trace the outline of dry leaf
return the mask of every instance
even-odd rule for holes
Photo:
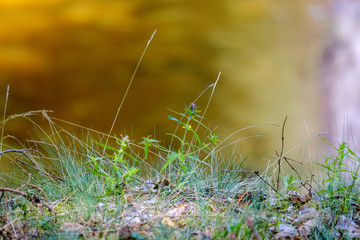
[[[84,230],[84,226],[81,224],[77,222],[68,223],[70,222],[66,222],[64,223],[63,223],[60,229],[60,230],[65,231],[80,231]]]
[[[180,227],[179,224],[182,225],[180,222],[182,215],[186,214],[190,214],[190,213],[193,209],[193,204],[189,203],[180,203],[179,205],[174,207],[171,209],[166,213],[165,214],[163,220],[162,219],[162,224],[167,225],[174,227]]]

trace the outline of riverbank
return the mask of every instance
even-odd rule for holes
[[[1,161],[11,161],[12,168],[2,173],[0,234],[3,239],[55,238],[76,239],[246,239],[349,239],[360,237],[359,226],[360,201],[358,197],[359,187],[357,178],[359,169],[348,169],[345,163],[349,161],[359,162],[359,157],[344,144],[333,147],[338,155],[325,157],[324,165],[312,163],[323,171],[323,175],[304,174],[300,167],[302,161],[289,159],[284,152],[284,136],[286,118],[282,127],[282,144],[265,171],[249,171],[246,167],[248,156],[223,157],[222,150],[232,144],[218,138],[216,134],[202,123],[201,111],[193,103],[182,113],[174,112],[169,118],[176,126],[172,134],[173,140],[171,147],[162,147],[161,142],[149,136],[139,143],[135,143],[127,136],[112,136],[85,128],[81,137],[75,135],[56,124],[44,110],[15,116],[32,122],[39,136],[16,149],[4,144],[1,153]],[[44,131],[32,119],[35,114],[47,120],[50,131]],[[207,133],[203,137],[198,134],[200,128]],[[345,181],[344,172],[353,179]]]

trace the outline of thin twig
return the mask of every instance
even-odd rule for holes
[[[27,198],[29,200],[36,206],[42,209],[43,211],[42,207],[44,206],[48,208],[50,212],[52,212],[56,213],[53,208],[46,203],[46,199],[37,197],[38,196],[33,196],[32,199],[29,199],[29,195],[25,192],[14,189],[8,188],[0,187],[0,191],[4,191],[9,192],[20,195],[23,197]],[[40,204],[36,201],[43,201]],[[6,205],[5,206],[6,208]]]
[[[303,182],[303,181],[300,175],[296,169],[290,164],[288,160],[291,160],[285,157],[283,157],[283,158],[291,168],[297,175],[301,182],[300,182],[303,187],[307,190],[309,191],[309,190],[305,185]]]
[[[34,152],[38,154],[39,156],[44,157],[41,153],[34,149],[9,149],[0,152],[0,156],[4,154],[13,153],[20,153],[24,155],[34,166],[32,166],[29,164],[24,162],[19,159],[15,158],[15,160],[33,169],[38,171],[43,174],[53,178],[55,178],[63,181],[66,180],[53,174],[50,174],[44,171],[39,169],[37,164],[36,163],[30,156],[27,152]]]
[[[281,164],[281,160],[284,159],[285,161],[296,174],[300,180],[300,183],[309,193],[310,198],[312,194],[311,192],[311,188],[312,186],[310,184],[310,189],[306,187],[306,183],[308,182],[303,183],[303,181],[298,171],[293,166],[289,161],[293,161],[299,164],[303,164],[302,163],[292,159],[285,157],[283,152],[284,150],[284,144],[285,138],[284,134],[285,130],[285,125],[287,120],[287,116],[286,116],[283,123],[282,130],[282,135],[281,142],[282,140],[281,149],[280,155],[276,150],[276,155],[278,159],[278,167],[277,186],[277,192],[279,189],[280,182]],[[322,135],[323,134],[317,134],[319,135],[315,135],[314,137]]]
[[[287,120],[287,116],[286,116],[283,123],[282,128],[281,146],[281,148],[280,155],[276,150],[276,155],[278,158],[278,167],[277,184],[276,189],[277,193],[279,191],[280,183],[281,166],[281,161],[283,157],[284,145],[285,135],[284,137],[285,125]]]
[[[20,159],[15,158],[15,160],[37,171],[38,171],[43,174],[49,177],[57,179],[63,181],[65,181],[65,179],[61,177],[59,177],[51,173],[48,173],[37,168],[32,166],[29,164],[20,160]]]
[[[9,149],[7,150],[1,151],[0,154],[1,155],[8,153],[13,152],[21,153],[28,157],[29,156],[25,153],[27,152],[35,152],[39,154],[40,156],[44,156],[41,153],[34,149]]]
[[[312,183],[314,175],[311,175],[310,182],[311,183],[308,183],[308,179],[304,184],[302,183],[301,183],[303,186],[308,192],[308,198],[310,198],[311,200],[312,196]],[[309,189],[307,188],[306,187],[306,183],[309,187]]]
[[[65,202],[62,204],[65,204],[70,198],[71,197],[78,191],[78,189],[74,191],[68,196],[66,196],[60,200],[56,202],[54,206],[52,207],[55,207],[60,203],[63,201]]]
[[[279,192],[269,183],[263,178],[261,176],[259,173],[259,171],[254,171],[253,173],[255,174],[264,182],[273,190],[278,194],[281,196],[283,195]]]
[[[282,196],[273,186],[262,177],[261,176],[259,173],[259,171],[254,171],[238,170],[232,170],[222,169],[222,171],[227,172],[237,172],[252,173],[256,175],[264,182],[273,190],[281,196]]]
[[[25,192],[14,189],[8,188],[0,187],[0,191],[5,191],[14,193],[20,195],[24,197],[27,197],[28,196]]]
[[[5,226],[7,222],[7,203],[8,205],[7,200],[8,200],[7,197],[9,195],[5,194],[5,204],[4,208],[3,221],[3,226]]]
[[[18,218],[14,219],[14,220],[10,222],[5,225],[3,225],[3,228],[2,226],[1,231],[5,230],[7,228],[12,225],[16,222],[20,220],[20,218]],[[16,234],[15,230],[14,233]]]
[[[56,215],[57,215],[57,211],[56,211],[48,204],[44,202],[42,202],[42,205],[48,208],[48,210]]]
[[[29,178],[27,182],[22,186],[16,189],[19,191],[25,187],[28,185],[26,184],[29,184],[31,179],[31,175],[29,172]]]
[[[286,116],[283,123],[282,130],[282,144],[280,156],[284,155],[283,154],[284,146],[284,142],[285,136],[284,138],[285,125],[287,120],[287,116]]]
[[[259,234],[255,227],[253,225],[252,219],[251,221],[248,217],[245,222],[246,222],[246,223],[250,228],[252,231],[254,235],[255,239],[260,240],[262,239]]]
[[[4,154],[15,152],[16,153],[20,153],[24,155],[25,155],[25,156],[32,164],[36,166],[36,164],[32,159],[27,153],[28,152],[35,152],[41,156],[42,157],[43,157],[41,153],[36,150],[32,149],[7,149],[9,150],[5,150],[0,152],[0,156]]]
[[[277,150],[276,152],[277,157],[278,155],[278,172],[277,177],[276,192],[280,191],[279,190],[280,180],[281,166],[281,162],[282,156],[278,154]]]
[[[13,202],[14,202],[18,199],[22,198],[24,196],[19,195],[21,196],[14,197],[8,200],[10,202],[8,203]],[[5,205],[5,202],[0,202],[0,205]],[[6,193],[4,191],[1,192]]]
[[[32,184],[31,185],[30,183],[26,185],[29,186],[33,188],[35,188],[42,192],[43,196],[44,196],[44,200],[47,201],[48,201],[44,190],[40,187],[36,185]]]

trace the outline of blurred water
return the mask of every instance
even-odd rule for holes
[[[10,94],[7,115],[38,109],[54,110],[54,116],[105,132],[109,131],[118,108],[141,54],[153,31],[157,31],[137,72],[113,132],[118,135],[127,134],[139,141],[150,134],[161,140],[166,140],[164,133],[173,132],[175,125],[166,118],[171,113],[168,108],[183,112],[184,105],[189,104],[208,86],[216,80],[218,73],[222,73],[205,120],[223,138],[240,128],[260,123],[271,122],[281,124],[285,116],[289,115],[286,147],[290,148],[311,135],[324,131],[320,118],[322,114],[317,70],[327,29],[327,14],[326,1],[280,0],[213,1],[205,0],[194,1],[142,0],[120,1],[80,0],[49,0],[45,1],[3,0],[0,4],[0,82],[1,98],[5,98],[6,85],[10,84]],[[262,161],[280,147],[281,128],[266,126],[246,131],[234,138],[262,134],[268,137],[240,143],[239,149],[256,153],[254,159]],[[29,124],[22,123],[6,125],[6,133],[25,139]],[[206,107],[210,91],[197,102],[200,110]],[[305,144],[302,148],[297,148],[294,154],[303,156],[308,149]]]

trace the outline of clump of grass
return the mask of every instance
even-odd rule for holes
[[[218,195],[217,190],[220,186],[224,192],[226,188],[234,188],[230,182],[241,182],[232,176],[218,176],[214,178],[216,171],[211,171],[209,176],[200,166],[205,166],[211,169],[220,168],[214,160],[215,156],[210,146],[218,141],[210,132],[207,142],[203,142],[194,130],[190,128],[190,123],[195,122],[201,124],[195,117],[200,111],[190,108],[180,117],[187,117],[187,123],[170,116],[170,119],[185,127],[181,138],[173,134],[181,143],[177,151],[168,149],[160,145],[158,141],[148,138],[138,145],[131,142],[127,137],[120,138],[112,137],[117,146],[105,145],[102,141],[104,136],[92,136],[88,132],[82,140],[55,124],[46,112],[40,112],[18,115],[32,121],[41,139],[29,141],[32,151],[26,151],[26,148],[14,152],[20,155],[16,158],[11,158],[12,163],[17,165],[24,175],[29,174],[27,179],[17,179],[23,186],[18,189],[1,189],[7,194],[19,194],[24,197],[20,203],[14,198],[7,199],[4,203],[7,207],[2,210],[8,209],[10,201],[13,206],[11,218],[30,225],[37,229],[36,234],[59,234],[66,231],[66,223],[78,222],[83,227],[91,228],[91,223],[104,228],[97,233],[98,237],[121,232],[122,228],[117,227],[115,232],[113,224],[106,226],[106,218],[110,218],[114,223],[126,226],[126,221],[118,216],[127,209],[137,202],[153,201],[156,197],[157,212],[151,214],[159,220],[167,208],[171,208],[174,204],[181,203],[188,198],[200,204],[204,214],[209,211],[203,198],[224,206],[227,205],[216,199]],[[5,231],[9,220],[9,215],[6,210],[3,215],[4,223],[1,234],[12,237],[30,234],[24,225],[19,225],[17,229],[9,232]],[[46,132],[41,128],[29,117],[34,114],[39,114],[49,121],[50,134]],[[156,169],[146,164],[145,160],[150,155],[157,156],[160,161],[164,160],[160,169]],[[155,178],[162,177],[161,179],[144,179],[138,173],[139,169],[147,167],[154,174]],[[212,164],[199,160],[201,153],[206,158],[213,160]],[[172,224],[174,220],[170,217],[163,223]],[[198,145],[193,145],[191,137],[195,138]],[[193,218],[194,222],[198,227],[202,224]],[[175,159],[169,161],[171,155],[176,155]],[[194,135],[188,138],[188,131]],[[142,151],[144,155],[138,154],[138,150]],[[92,230],[87,229],[91,234],[95,234]],[[162,200],[165,204],[158,202]],[[174,174],[175,178],[171,179]]]
[[[336,155],[325,156],[325,164],[316,163],[322,167],[324,172],[326,173],[326,177],[323,178],[321,184],[324,189],[318,192],[325,194],[325,198],[331,199],[331,203],[334,200],[337,204],[339,212],[345,214],[351,209],[351,204],[357,203],[358,204],[360,203],[359,192],[359,179],[360,161],[360,157],[356,155],[354,151],[344,142],[339,145],[339,148],[327,143],[325,139],[324,141],[328,144],[336,151]]]
[[[281,173],[277,167],[280,158],[289,164],[290,159],[283,155],[283,147],[271,167],[264,172],[246,170],[241,167],[242,159],[225,159],[219,150],[227,143],[220,139],[202,123],[201,111],[191,104],[181,113],[173,112],[169,119],[177,124],[177,130],[172,133],[174,144],[169,147],[162,146],[161,142],[148,136],[137,145],[126,136],[120,137],[111,136],[86,129],[81,139],[60,126],[44,111],[40,111],[16,115],[32,122],[38,135],[20,148],[15,150],[6,144],[1,154],[18,169],[17,174],[4,176],[4,180],[8,185],[0,188],[3,193],[0,199],[1,207],[0,235],[5,238],[49,238],[57,236],[75,239],[81,238],[170,239],[228,239],[313,238],[345,237],[351,238],[359,234],[357,220],[360,212],[358,174],[359,167],[352,169],[344,163],[348,159],[359,160],[356,154],[345,144],[341,144],[336,156],[325,157],[325,164],[319,164],[327,174],[317,189],[313,189],[312,182],[303,181],[295,167],[291,168],[295,175]],[[49,131],[45,131],[32,119],[34,115],[41,115],[49,124]],[[205,138],[198,134],[200,127],[206,131]],[[157,159],[158,164],[150,165],[147,161]],[[350,181],[345,179],[344,173],[351,177]],[[301,194],[300,188],[306,189],[305,194]],[[7,120],[16,118],[11,115]]]

